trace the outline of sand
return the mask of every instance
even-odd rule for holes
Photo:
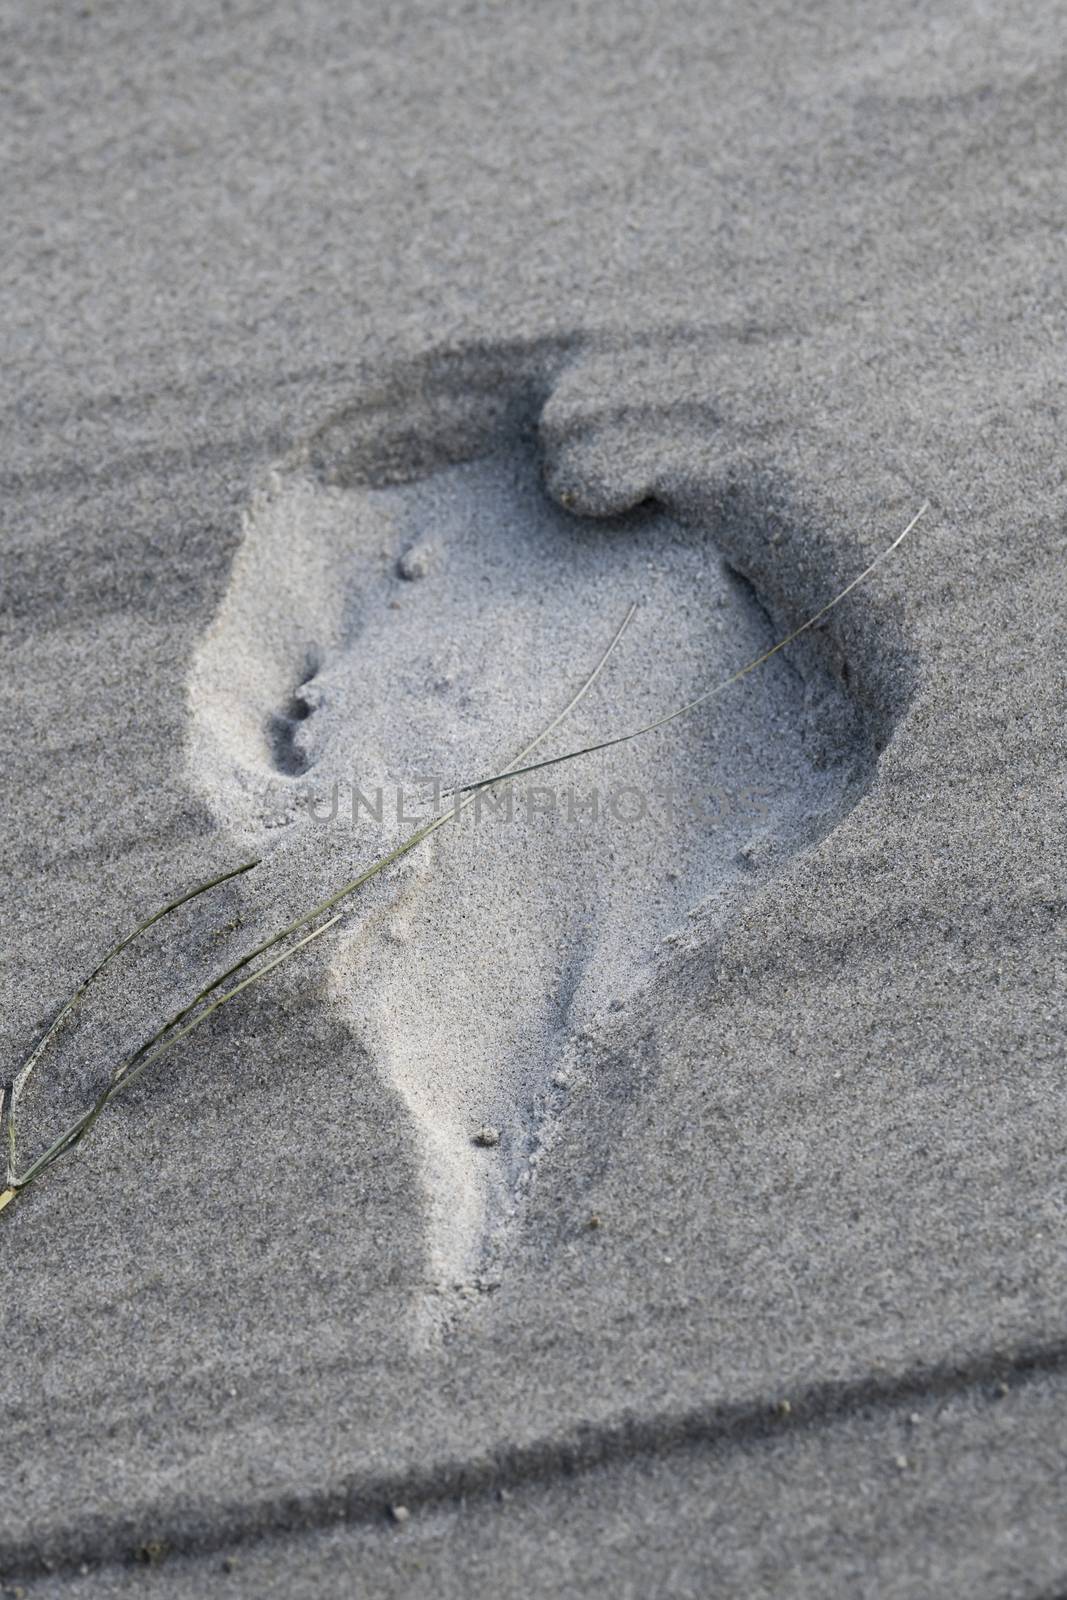
[[[3,1052],[7,1072],[108,943],[175,892],[254,854],[256,872],[176,920],[119,972],[35,1096],[27,1136],[44,1140],[146,1021],[403,835],[391,797],[493,772],[565,705],[636,601],[620,647],[548,751],[645,721],[720,678],[833,596],[930,501],[915,535],[819,629],[700,716],[551,776],[552,809],[517,791],[511,820],[465,813],[353,901],[337,931],[223,1013],[102,1118],[90,1141],[3,1213],[3,1579],[32,1593],[641,1593],[1053,1595],[1063,1583],[1064,1034],[1061,100],[1058,8],[928,6],[897,20],[872,7],[572,8],[351,11],[320,1],[301,8],[9,7],[10,113],[3,577]],[[351,790],[383,787],[388,812],[351,821]]]

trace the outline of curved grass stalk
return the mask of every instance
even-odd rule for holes
[[[78,989],[33,1052],[14,1083],[0,1091],[0,1127],[8,1100],[9,1154],[5,1189],[0,1194],[0,1211],[57,1160],[83,1139],[113,1098],[136,1081],[215,1012],[334,926],[344,913],[339,912],[240,980],[198,1011],[204,1001],[261,956],[353,894],[458,815],[473,798],[472,794],[421,826],[405,840],[342,887],[255,948],[211,982],[121,1064],[95,1102],[20,1175],[16,1171],[14,1123],[15,1100],[53,1036],[97,976],[138,935],[173,910],[211,888],[258,865],[258,861],[249,862],[181,896],[144,921],[111,950]],[[637,610],[633,603],[593,670],[558,715],[513,758],[512,765],[523,762],[562,723],[595,684]]]
[[[6,1112],[6,1189],[0,1196],[0,1209],[10,1201],[12,1189],[20,1187],[16,1177],[17,1152],[16,1110],[19,1097],[48,1047],[94,983],[114,960],[143,933],[177,909],[220,885],[246,873],[259,864],[258,859],[241,864],[195,887],[172,900],[145,919],[107,951],[103,958],[74,991],[35,1046],[12,1082],[0,1090],[0,1129],[4,1129]]]
[[[139,1079],[143,1072],[202,1024],[209,1016],[325,932],[341,919],[339,913],[221,995],[183,1028],[178,1029],[163,1040],[158,1049],[144,1055],[145,1046],[113,1076],[111,1082],[87,1111],[52,1144],[0,1198],[0,1209],[26,1187],[60,1156],[80,1142],[112,1099]]]
[[[761,666],[817,624],[873,573],[898,547],[911,532],[930,506],[926,501],[899,535],[832,599],[791,632],[728,676],[689,702],[646,724],[618,735],[563,754],[524,766],[514,766],[509,770],[461,787],[452,793],[471,795],[496,785],[505,779],[513,779],[626,743],[668,725],[714,699]]]
[[[48,1167],[82,1139],[109,1102],[219,1009],[334,926],[344,913],[339,912],[222,993],[199,1011],[198,1006],[255,960],[345,900],[457,816],[476,795],[530,773],[543,770],[625,743],[664,727],[712,701],[811,629],[861,584],[898,548],[929,508],[926,502],[899,535],[833,598],[775,644],[689,702],[638,728],[541,761],[526,764],[527,758],[557,729],[597,680],[636,612],[633,603],[594,669],[554,720],[518,753],[504,771],[451,791],[445,798],[456,799],[452,807],[421,826],[404,841],[322,901],[255,948],[210,983],[120,1065],[95,1103],[20,1176],[15,1171],[14,1102],[48,1043],[99,973],[140,933],[190,899],[258,864],[249,862],[187,893],[154,914],[114,947],[78,989],[41,1040],[13,1083],[0,1091],[0,1128],[6,1108],[9,1144],[7,1187],[0,1194],[0,1211]]]

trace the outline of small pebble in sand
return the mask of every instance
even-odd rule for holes
[[[389,1507],[389,1514],[392,1520],[396,1524],[401,1525],[409,1521],[411,1514],[409,1508],[401,1504],[396,1504]]]
[[[596,1230],[602,1228],[602,1220],[600,1216],[594,1213],[589,1217],[587,1225],[590,1230]]]
[[[908,1470],[910,1463],[908,1458],[904,1454],[895,1456],[894,1463],[898,1470],[903,1471]]]
[[[561,1089],[566,1088],[569,1084],[569,1076],[565,1071],[561,1070],[553,1074],[552,1082],[554,1086]]]
[[[421,579],[427,575],[433,563],[433,548],[429,542],[425,541],[413,546],[400,557],[397,566],[398,573],[404,579],[410,581]]]
[[[499,1145],[501,1134],[499,1128],[491,1125],[483,1125],[473,1136],[472,1141],[475,1145],[483,1147],[493,1147]]]
[[[908,1421],[910,1426],[915,1427],[919,1426],[921,1421],[920,1413],[914,1412],[909,1415]]]
[[[156,1565],[164,1560],[168,1552],[168,1547],[162,1539],[149,1539],[135,1549],[133,1558],[141,1564]]]

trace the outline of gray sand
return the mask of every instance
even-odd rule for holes
[[[350,9],[318,0],[300,8],[8,5],[4,497],[3,1052],[7,1072],[108,943],[177,890],[254,853],[257,873],[187,914],[117,973],[27,1110],[38,1142],[98,1083],[110,1050],[398,837],[395,821],[316,822],[305,802],[347,787],[480,777],[538,733],[590,671],[632,600],[639,610],[606,671],[549,748],[640,723],[715,681],[826,601],[931,501],[910,542],[809,638],[685,724],[557,771],[557,814],[452,823],[360,898],[337,931],[195,1036],[3,1217],[1,1578],[32,1593],[639,1593],[1055,1595],[1067,1581],[1064,1535],[1064,630],[1062,6],[759,7]],[[725,797],[713,816],[571,819],[561,796],[621,787]]]

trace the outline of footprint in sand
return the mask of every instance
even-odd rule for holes
[[[551,755],[644,722],[687,700],[774,641],[771,623],[751,590],[722,560],[715,531],[649,498],[611,517],[575,516],[558,481],[548,492],[539,401],[502,408],[498,396],[465,393],[447,373],[439,393],[325,429],[313,448],[277,470],[251,503],[225,597],[192,667],[189,760],[193,777],[241,851],[250,843],[312,903],[430,815],[434,779],[445,787],[496,771],[557,714],[593,667],[632,601],[638,612],[601,678],[544,750]],[[447,1288],[468,1283],[500,1257],[581,1065],[580,1046],[682,940],[693,908],[721,903],[724,914],[806,835],[841,814],[864,771],[865,746],[851,702],[827,674],[777,658],[729,696],[658,734],[522,781],[507,801],[470,808],[357,900],[329,950],[330,996],[354,1037],[351,1071],[372,1071],[401,1098],[421,1147],[430,1277]]]

